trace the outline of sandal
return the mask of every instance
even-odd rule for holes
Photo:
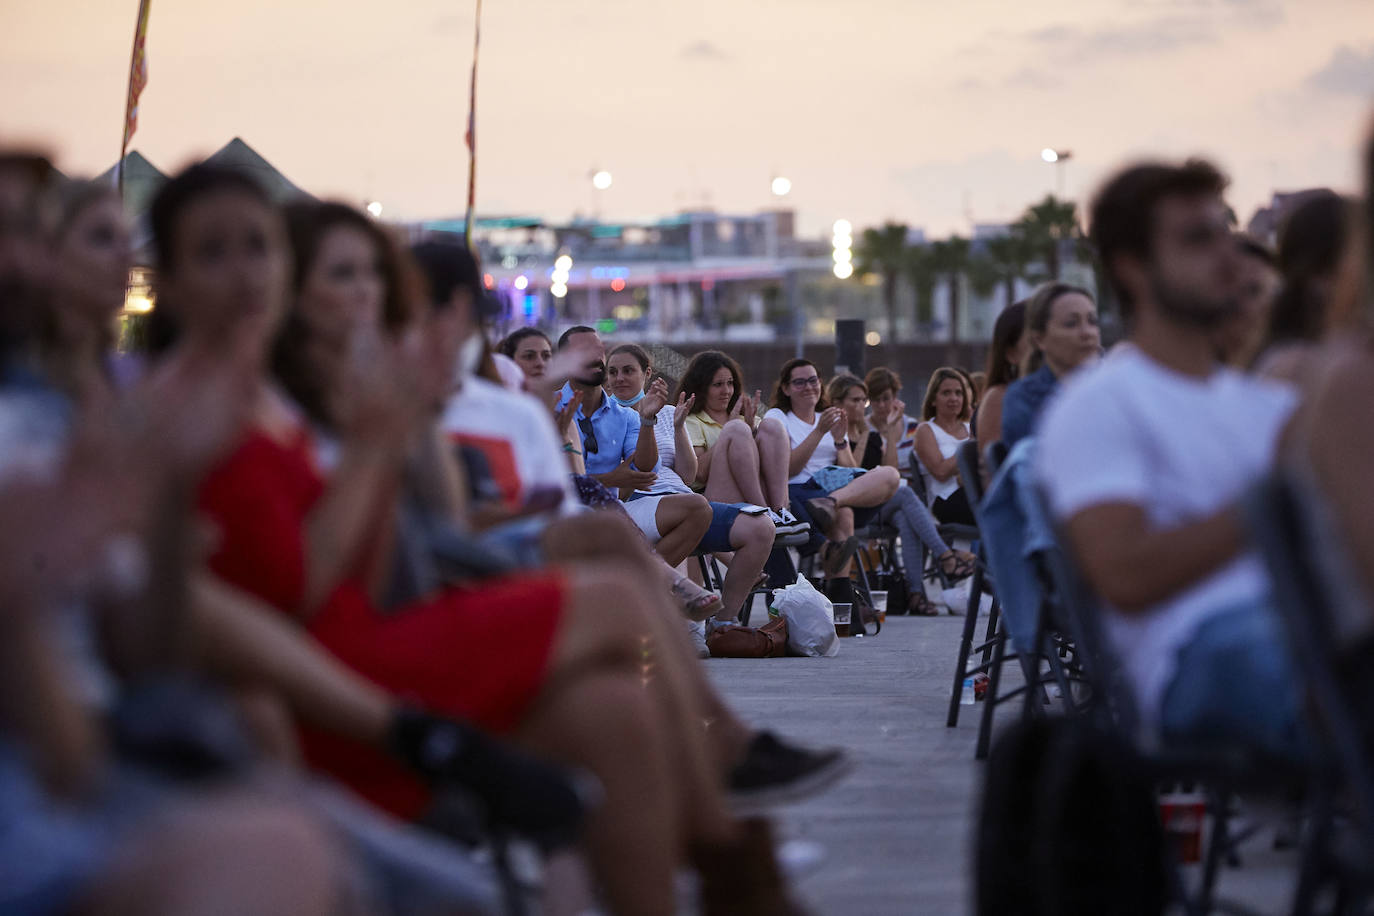
[[[703,621],[716,615],[723,608],[721,596],[703,588],[685,576],[680,576],[672,585],[670,592],[679,604],[685,616],[695,622]]]
[[[822,534],[827,534],[833,530],[835,524],[838,508],[834,499],[828,496],[822,496],[807,500],[803,505]]]
[[[976,569],[977,560],[974,555],[965,551],[959,551],[951,549],[937,558],[942,572],[950,581],[959,581],[973,574]]]
[[[908,601],[907,611],[909,615],[933,617],[941,615],[938,606],[934,604],[922,590],[911,595]]]

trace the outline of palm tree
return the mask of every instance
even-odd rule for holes
[[[952,236],[947,239],[931,244],[932,256],[936,272],[944,276],[948,284],[950,308],[950,341],[956,343],[958,339],[962,276],[969,267],[970,244],[967,239],[957,236]]]
[[[1075,204],[1070,201],[1062,201],[1048,194],[1044,200],[1029,207],[1013,227],[1022,232],[1032,256],[1043,261],[1049,279],[1058,280],[1060,276],[1060,242],[1069,239],[1078,239],[1083,236],[1078,224]]]
[[[854,253],[854,270],[860,277],[874,275],[881,278],[882,298],[887,316],[887,337],[895,343],[897,337],[897,286],[905,258],[907,231],[906,225],[889,222],[880,229],[864,229]]]
[[[909,246],[905,249],[903,261],[903,270],[914,293],[916,327],[923,332],[933,320],[933,299],[938,276],[931,247],[925,244]]]
[[[987,240],[981,252],[972,258],[969,271],[970,285],[979,296],[986,296],[1001,286],[1005,291],[1004,307],[1008,307],[1015,302],[1016,281],[1024,275],[1031,253],[1023,233],[1015,226],[1008,235]]]

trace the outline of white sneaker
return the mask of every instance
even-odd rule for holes
[[[706,643],[706,622],[687,621],[690,639],[693,647],[698,657],[703,659],[710,658],[710,653]]]

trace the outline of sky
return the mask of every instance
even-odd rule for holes
[[[478,86],[478,211],[559,219],[595,211],[610,219],[647,219],[698,206],[745,213],[773,206],[770,178],[788,176],[801,231],[818,235],[841,217],[862,228],[893,219],[939,236],[1008,220],[1056,187],[1056,168],[1039,159],[1044,146],[1073,151],[1062,168],[1066,196],[1081,201],[1115,168],[1134,158],[1207,155],[1232,175],[1231,204],[1244,220],[1275,191],[1322,185],[1355,190],[1356,152],[1374,113],[1374,0],[654,0],[485,0]],[[475,0],[153,0],[148,39],[150,73],[133,146],[167,172],[240,136],[305,190],[356,203],[379,200],[388,219],[461,215],[465,203],[467,88]],[[99,174],[117,159],[136,0],[2,0],[0,12],[0,144],[41,144],[70,174]],[[598,194],[588,178],[595,168],[613,173],[613,187]]]

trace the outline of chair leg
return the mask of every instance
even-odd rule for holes
[[[991,643],[997,631],[1000,620],[1000,603],[994,594],[989,613],[989,617],[984,638],[985,644]],[[976,618],[981,606],[981,594],[974,598],[971,593],[969,614]],[[988,663],[991,653],[991,646],[987,645],[983,652],[983,663]]]
[[[992,649],[991,666],[988,671],[989,682],[985,696],[975,754],[976,760],[985,760],[988,754],[992,729],[994,708],[996,704],[1006,640],[1005,632],[1000,630]]]
[[[959,646],[947,718],[947,727],[957,727],[958,721],[963,681],[967,676],[967,667],[973,641],[977,619],[975,615],[966,614]],[[981,591],[982,573],[981,567],[975,570],[970,587],[972,591]]]

